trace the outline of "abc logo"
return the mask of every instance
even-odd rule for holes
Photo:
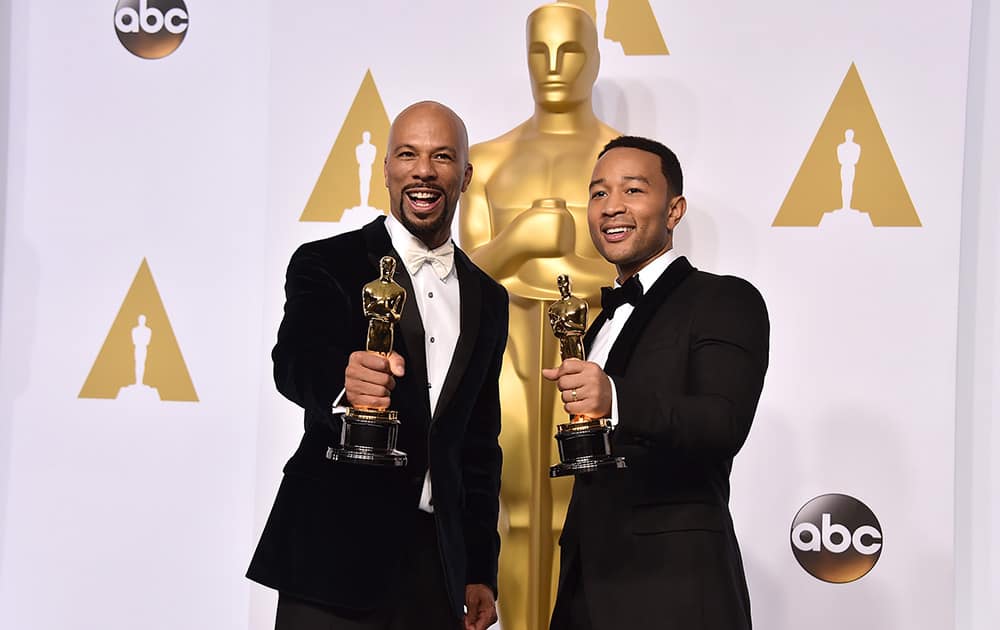
[[[124,47],[136,56],[147,59],[157,59],[167,56],[177,49],[185,38],[188,28],[189,17],[183,0],[119,0],[116,7],[114,19],[116,32],[120,41]]]
[[[809,573],[820,580],[833,583],[845,583],[855,581],[865,575],[877,564],[884,543],[880,525],[873,512],[863,503],[852,497],[841,494],[827,494],[812,499],[799,510],[792,524],[791,535],[792,551],[800,565]]]

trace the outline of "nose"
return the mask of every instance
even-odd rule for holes
[[[559,73],[562,59],[561,48],[549,45],[546,52],[548,71],[549,75],[558,75]]]
[[[624,213],[626,209],[624,196],[614,191],[610,191],[601,212],[606,216],[615,216]]]
[[[421,155],[416,161],[414,165],[413,174],[414,177],[422,181],[431,180],[436,177],[436,171],[434,167],[434,163],[430,155]]]

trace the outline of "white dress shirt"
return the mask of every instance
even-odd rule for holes
[[[414,236],[393,216],[389,215],[384,223],[393,247],[400,256],[402,265],[410,277],[415,295],[408,296],[403,308],[417,308],[423,324],[427,374],[428,380],[427,385],[429,408],[433,417],[445,378],[451,363],[460,331],[460,297],[459,284],[453,258],[442,279],[436,267],[428,262],[417,263],[420,267],[411,269],[407,259],[414,259],[409,253],[427,254],[431,253],[424,243]],[[429,467],[426,473],[418,506],[420,510],[433,514],[431,472]],[[347,413],[346,407],[335,406],[332,413],[339,414]],[[341,405],[346,390],[342,390],[334,405]]]
[[[627,302],[616,309],[613,316],[610,320],[606,320],[596,334],[587,359],[599,365],[603,371],[611,349],[634,310],[635,306]],[[679,255],[673,248],[651,261],[636,274],[643,289],[643,297],[667,268]],[[612,390],[612,406],[611,421],[613,425],[618,423],[618,400],[613,378],[609,378]],[[616,280],[615,285],[620,287],[621,283]]]
[[[394,249],[401,255],[403,266],[410,276],[414,294],[403,308],[417,308],[423,324],[427,375],[427,388],[430,412],[434,415],[443,384],[451,363],[460,331],[460,294],[457,273],[453,261],[443,278],[432,264],[425,262],[415,269],[408,268],[407,252],[415,251],[425,254],[430,252],[423,242],[414,236],[391,214],[385,222]],[[429,467],[425,477],[419,504],[421,510],[433,513],[431,479],[431,472]]]

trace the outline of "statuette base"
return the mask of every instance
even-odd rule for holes
[[[399,425],[397,412],[392,410],[375,410],[350,408],[343,418],[339,445],[327,448],[326,457],[332,461],[391,467],[401,467],[407,465],[407,454],[395,448],[398,434]]]
[[[605,418],[583,422],[574,422],[558,425],[555,437],[561,462],[550,467],[549,474],[551,478],[587,473],[603,469],[619,469],[627,467],[625,457],[612,456],[610,439],[612,428],[610,422]]]

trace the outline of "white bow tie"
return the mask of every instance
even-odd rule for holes
[[[415,275],[424,263],[430,264],[440,279],[446,278],[452,270],[454,262],[454,244],[450,241],[432,250],[418,249],[412,246],[402,253],[403,262],[410,274]]]

